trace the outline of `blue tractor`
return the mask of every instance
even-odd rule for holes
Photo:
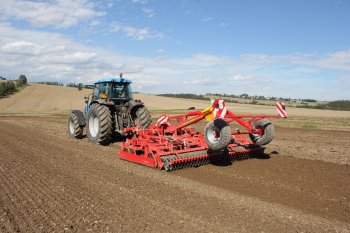
[[[134,100],[133,97],[131,87],[131,81],[122,77],[122,73],[119,78],[105,78],[95,82],[93,92],[87,97],[85,97],[85,102],[86,104],[83,112],[79,110],[72,110],[68,119],[68,132],[71,137],[81,139],[83,136],[84,127],[86,127],[86,133],[88,138],[91,142],[103,145],[108,145],[113,137],[117,135],[123,135],[124,128],[134,127],[138,126],[143,129],[147,129],[151,123],[151,118],[150,113],[141,100]]]

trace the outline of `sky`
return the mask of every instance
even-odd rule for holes
[[[200,94],[211,93],[242,94],[297,98],[310,98],[320,100],[350,99],[350,0],[183,0],[48,0],[44,1],[30,0],[0,0],[0,76],[10,79],[15,79],[21,74],[25,74],[30,82],[47,81],[91,84],[100,78],[119,76],[119,72],[133,81],[133,90],[146,93],[158,94],[163,93],[189,93]]]

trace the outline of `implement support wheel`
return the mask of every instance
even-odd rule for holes
[[[210,122],[209,122],[205,128],[204,134],[205,140],[209,148],[210,149],[215,151],[223,149],[229,144],[232,138],[231,135],[231,129],[227,123],[224,120],[220,119],[216,119]]]
[[[267,119],[263,119],[253,122],[252,127],[252,129],[260,129],[262,130],[262,134],[254,133],[249,134],[250,138],[252,142],[258,145],[265,145],[269,143],[273,140],[274,136],[274,128],[271,122]]]

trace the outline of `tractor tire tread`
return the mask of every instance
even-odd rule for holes
[[[93,104],[90,108],[88,115],[88,120],[91,114],[95,114],[99,120],[99,129],[97,134],[96,137],[92,137],[90,133],[89,132],[89,125],[87,128],[88,133],[88,137],[91,142],[96,143],[103,145],[107,145],[109,144],[112,137],[113,129],[112,118],[111,113],[108,107],[104,105],[97,104]]]
[[[68,131],[69,135],[73,138],[79,139],[83,138],[83,127],[79,125],[78,118],[78,116],[74,113],[73,112],[69,115],[68,122]],[[72,121],[74,128],[74,132],[72,135],[69,128],[70,126],[70,122]]]
[[[136,110],[136,117],[138,120],[141,128],[144,129],[148,129],[151,123],[151,118],[150,114],[148,110],[144,105]]]

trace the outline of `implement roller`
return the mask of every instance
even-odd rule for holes
[[[119,153],[119,158],[148,166],[162,169],[168,171],[189,167],[195,167],[215,161],[224,158],[233,159],[252,156],[254,154],[264,152],[263,146],[271,142],[274,136],[274,129],[272,124],[267,118],[286,118],[287,114],[283,103],[278,101],[277,106],[278,115],[236,115],[226,108],[224,100],[218,99],[214,99],[211,106],[201,111],[191,111],[184,114],[170,116],[165,114],[161,115],[156,124],[149,127],[149,129],[142,129],[139,127],[129,128],[125,128],[124,132],[127,136],[126,141],[122,143]],[[206,119],[208,122],[203,133],[195,131],[192,125]],[[241,126],[244,130],[237,129],[233,131],[229,125],[230,122],[235,122]],[[249,135],[249,139],[245,136]]]

